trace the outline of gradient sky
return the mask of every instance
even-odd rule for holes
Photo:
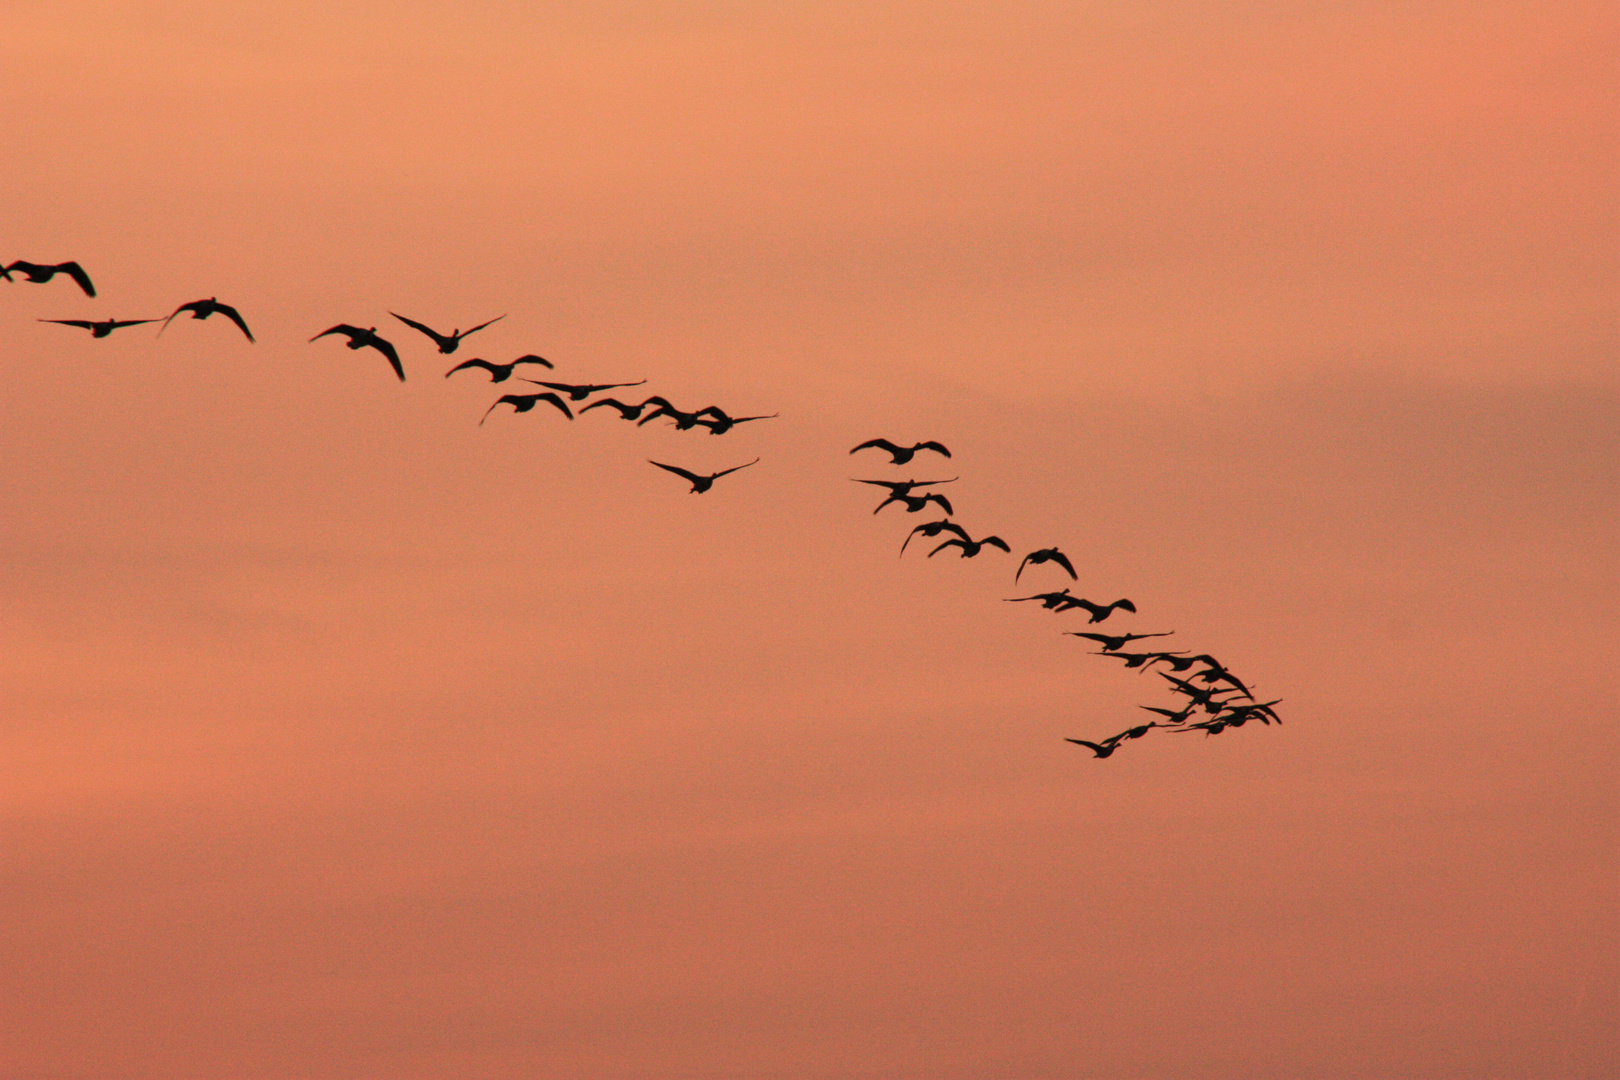
[[[101,291],[0,282],[0,705],[0,1080],[505,1080],[509,1078],[1595,1078],[1620,1072],[1620,694],[1620,417],[1616,373],[1616,15],[1611,4],[1304,0],[849,3],[0,0],[0,258],[83,262]],[[917,475],[847,449],[870,436],[945,441],[959,519],[1024,551],[1057,543],[1076,560],[1081,595],[1137,602],[1125,629],[1172,631],[1283,703],[1284,727],[1142,738],[1104,762],[1061,740],[1110,735],[1162,700],[1153,680],[1086,655],[1069,618],[998,601],[1066,583],[993,552],[973,562],[895,555],[911,520],[848,478]],[[390,309],[447,329],[509,313],[455,356],[547,355],[564,381],[636,380],[677,401],[780,416],[715,438],[589,416],[481,414],[496,393],[387,315]],[[206,295],[240,307],[260,343],[216,319],[90,335],[35,319],[150,317]],[[401,386],[378,356],[307,338],[337,321],[377,327],[399,344],[411,379]],[[700,498],[645,458],[715,469],[763,458]]]

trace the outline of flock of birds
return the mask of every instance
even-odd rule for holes
[[[1070,738],[1065,741],[1090,749],[1096,758],[1110,757],[1121,745],[1156,730],[1215,734],[1250,723],[1281,723],[1276,700],[1260,702],[1247,684],[1211,655],[1176,651],[1125,651],[1131,642],[1172,636],[1174,631],[1112,634],[1084,630],[1064,632],[1100,646],[1094,655],[1121,661],[1126,668],[1162,677],[1176,707],[1138,706],[1155,717],[1098,741]],[[570,421],[588,411],[606,407],[639,427],[663,418],[678,430],[706,429],[712,435],[723,435],[744,423],[776,418],[780,414],[732,416],[715,404],[689,411],[678,408],[663,396],[652,395],[636,404],[601,394],[643,385],[647,381],[579,384],[519,377],[541,391],[503,394],[482,415],[481,426],[501,404],[524,414],[545,403]],[[1012,555],[1012,546],[998,535],[973,536],[953,518],[956,513],[947,495],[929,489],[957,481],[955,477],[945,480],[854,479],[886,490],[873,515],[896,503],[907,513],[921,513],[933,505],[945,516],[912,527],[899,547],[902,558],[913,539],[943,540],[927,552],[928,559],[954,548],[961,559],[976,558],[990,548]],[[88,330],[97,339],[130,326],[160,323],[159,335],[182,313],[202,321],[219,314],[234,324],[251,344],[256,340],[239,310],[212,297],[181,304],[163,318],[121,319],[43,319],[39,321]],[[1104,604],[1073,595],[1068,588],[1005,599],[1011,603],[1039,602],[1041,609],[1060,614],[1078,610],[1088,614],[1087,626],[1104,622],[1118,612],[1138,613],[1133,601],[1123,598]],[[18,261],[0,265],[0,281],[48,284],[60,273],[75,282],[87,297],[98,295],[88,273],[76,262],[45,264]],[[371,348],[385,358],[400,382],[407,378],[398,349],[373,326],[364,328],[342,322],[309,338],[311,344],[329,336],[342,336],[350,350]],[[503,364],[476,357],[451,366],[444,377],[475,369],[487,372],[491,384],[506,383],[524,366],[554,370],[555,364],[529,353]],[[951,459],[949,448],[935,440],[905,446],[877,437],[851,448],[850,455],[873,449],[887,454],[893,467],[907,466],[922,452]],[[415,320],[390,312],[401,324],[431,339],[442,356],[455,353],[465,338],[505,318],[501,316],[447,335]],[[688,481],[692,495],[709,492],[719,479],[759,463],[758,459],[707,474],[648,458],[648,463]],[[1013,578],[1016,585],[1028,568],[1048,566],[1066,573],[1072,583],[1079,576],[1070,559],[1056,546],[1033,550],[1021,557]]]

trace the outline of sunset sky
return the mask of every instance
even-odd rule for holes
[[[98,285],[0,283],[0,1080],[1069,1080],[1560,1080],[1620,1074],[1620,430],[1616,10],[1594,0],[943,0],[883,3],[704,0],[0,0],[0,260],[80,261]],[[1072,584],[1052,565],[1013,574],[1022,553],[1057,544],[1075,561],[1077,595],[1137,604],[1097,630],[1175,633],[1173,647],[1217,655],[1286,720],[1209,736],[1152,732],[1103,761],[1063,739],[1107,737],[1172,701],[1160,680],[1088,654],[1083,618],[1000,601]],[[631,393],[776,417],[719,436],[546,409],[478,418],[503,391],[453,362],[534,352],[566,383],[649,381]],[[946,478],[957,521],[1012,545],[970,561],[900,543],[919,521],[851,478]],[[258,344],[221,318],[90,334],[37,319],[155,318],[206,296],[239,307]],[[404,356],[405,384],[376,353],[309,337],[338,322],[377,328]],[[945,442],[954,456],[897,467],[854,445],[872,437]],[[506,315],[446,357],[390,311],[448,330]],[[760,457],[700,496],[649,458],[709,473]]]

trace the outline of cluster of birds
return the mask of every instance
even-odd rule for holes
[[[1210,654],[1163,651],[1125,652],[1125,646],[1135,641],[1172,636],[1173,632],[1106,634],[1088,631],[1065,632],[1101,646],[1093,655],[1121,660],[1127,668],[1156,673],[1180,701],[1178,707],[1139,706],[1157,717],[1096,742],[1072,738],[1065,740],[1090,749],[1097,758],[1109,758],[1121,745],[1157,729],[1213,735],[1256,721],[1268,725],[1282,720],[1274,708],[1281,700],[1260,702],[1247,685]],[[711,435],[723,435],[744,423],[774,418],[780,414],[733,416],[714,404],[688,411],[655,394],[635,404],[600,394],[644,385],[646,381],[578,384],[523,378],[541,391],[503,394],[482,414],[481,426],[501,404],[526,414],[544,402],[570,421],[586,412],[607,407],[638,427],[666,418],[676,430],[707,429]],[[911,515],[935,506],[945,517],[913,526],[899,547],[901,557],[916,537],[942,541],[927,552],[928,559],[954,548],[961,559],[976,558],[988,548],[1011,554],[1013,548],[999,535],[973,536],[951,517],[956,513],[947,495],[929,489],[957,481],[956,477],[942,480],[854,480],[886,490],[873,515],[895,504]],[[161,322],[160,336],[181,313],[201,321],[220,314],[235,324],[250,343],[256,340],[239,310],[212,297],[181,304],[165,317],[136,319],[43,319],[39,321],[89,330],[94,338],[104,338],[125,327]],[[1124,598],[1103,604],[1073,595],[1066,585],[1061,591],[1007,598],[1007,602],[1039,602],[1042,609],[1059,613],[1081,610],[1089,616],[1087,625],[1101,623],[1119,611],[1137,614],[1135,603]],[[73,280],[87,297],[98,295],[89,276],[78,262],[43,264],[21,261],[0,265],[0,281],[47,284],[60,274]],[[311,343],[332,335],[343,336],[350,350],[371,348],[383,356],[402,383],[407,375],[397,347],[371,328],[340,323],[309,338]],[[530,352],[504,364],[473,357],[448,369],[445,378],[470,369],[487,372],[491,384],[506,383],[524,365],[553,370],[553,362]],[[937,440],[903,445],[876,437],[849,450],[850,455],[873,449],[889,454],[891,466],[906,466],[925,451],[950,460],[950,450]],[[502,315],[448,335],[392,311],[393,318],[432,340],[442,356],[455,353],[464,339],[506,317]],[[694,495],[708,492],[718,479],[759,463],[755,460],[707,474],[650,459],[648,463],[685,479]],[[1032,550],[1021,558],[1013,578],[1017,584],[1026,569],[1049,565],[1079,580],[1071,561],[1057,546]]]
[[[1114,658],[1143,673],[1152,670],[1166,681],[1170,692],[1183,700],[1177,708],[1138,706],[1156,716],[1155,720],[1133,726],[1098,741],[1070,738],[1065,740],[1091,750],[1096,758],[1108,758],[1124,743],[1160,729],[1176,732],[1202,731],[1208,736],[1255,721],[1268,725],[1282,720],[1274,708],[1281,700],[1260,702],[1247,685],[1211,655],[1180,652],[1126,652],[1124,647],[1134,641],[1172,636],[1174,632],[1107,634],[1089,631],[1064,632],[1101,646],[1093,655]],[[884,488],[888,494],[873,510],[874,515],[897,503],[908,513],[920,513],[933,504],[945,517],[913,526],[899,547],[902,557],[913,538],[951,536],[928,551],[928,559],[954,547],[960,558],[974,558],[990,547],[1011,555],[1012,547],[997,534],[975,538],[951,517],[956,513],[948,497],[938,492],[917,490],[955,482],[957,477],[944,480],[904,480],[851,479],[855,482]],[[1042,609],[1059,613],[1080,610],[1088,615],[1087,625],[1101,623],[1119,611],[1137,614],[1136,605],[1126,597],[1104,604],[1073,595],[1067,585],[1061,590],[1005,599],[1010,603],[1039,602]],[[949,448],[934,440],[904,446],[880,437],[856,445],[849,454],[875,448],[889,454],[891,466],[905,466],[924,450],[951,459]],[[1015,571],[1015,585],[1027,568],[1049,565],[1066,573],[1071,582],[1079,579],[1071,560],[1056,546],[1033,550],[1022,557]],[[1154,670],[1162,664],[1168,671]]]
[[[678,408],[665,397],[654,395],[635,405],[610,397],[601,397],[578,409],[578,415],[599,407],[615,408],[621,418],[642,425],[667,417],[678,431],[704,428],[719,436],[746,422],[775,418],[778,414],[734,417],[715,404],[691,412]],[[193,319],[204,320],[219,313],[233,322],[251,344],[256,340],[239,310],[213,297],[181,304],[166,317],[135,319],[42,319],[38,321],[90,330],[94,338],[104,338],[121,328],[161,322],[160,336],[176,316],[189,312]],[[484,414],[480,426],[499,405],[511,405],[515,413],[526,413],[546,402],[572,421],[577,412],[570,407],[604,391],[644,385],[647,380],[625,383],[577,384],[523,378],[545,389],[534,393],[501,395]],[[396,345],[379,334],[376,326],[364,328],[341,322],[311,337],[311,343],[332,335],[343,336],[349,349],[372,348],[387,360],[399,381],[406,381],[405,368]],[[74,280],[89,298],[97,295],[93,282],[79,263],[41,264],[18,260],[8,265],[0,264],[0,280],[15,282],[19,274],[27,283],[46,284],[60,273]],[[466,370],[484,370],[493,384],[510,380],[520,365],[533,365],[554,370],[553,362],[531,353],[504,364],[476,357],[453,366],[444,377]],[[440,355],[455,354],[464,338],[505,318],[504,314],[464,330],[457,328],[446,335],[421,322],[390,312],[395,319],[433,340]],[[759,459],[706,475],[648,458],[649,463],[689,481],[691,494],[707,492],[719,478],[758,463]]]

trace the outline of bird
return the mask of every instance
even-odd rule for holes
[[[446,372],[446,378],[458,371],[474,367],[486,369],[491,374],[490,383],[498,383],[506,381],[511,378],[517,365],[529,363],[542,365],[547,368],[554,368],[553,363],[533,354],[528,354],[506,364],[496,364],[481,358],[475,358],[462,362]]]
[[[58,264],[37,264],[19,260],[7,266],[0,266],[0,277],[13,282],[12,272],[19,272],[25,275],[27,280],[32,283],[47,283],[58,273],[65,273],[79,285],[85,294],[91,297],[96,297],[96,290],[88,275],[77,262],[71,261]]]
[[[1192,677],[1210,683],[1224,681],[1252,700],[1253,696],[1246,685],[1215,659],[1207,654],[1199,654],[1188,659],[1197,662],[1201,662],[1207,665],[1206,669],[1195,673]]]
[[[1167,718],[1167,722],[1158,726],[1173,726],[1184,722],[1192,716],[1195,706],[1189,705],[1180,710],[1173,711],[1157,707],[1143,706],[1137,706],[1141,709],[1162,715]]]
[[[339,324],[310,338],[311,343],[329,334],[342,334],[350,338],[346,346],[353,351],[365,347],[371,347],[382,353],[390,362],[400,381],[405,381],[406,376],[398,354],[393,344],[377,335],[375,327],[362,329],[346,324]]]
[[[92,336],[96,338],[103,338],[109,336],[113,330],[129,326],[144,324],[159,321],[155,319],[125,320],[112,319],[101,321],[82,320],[40,319],[41,322],[54,323],[88,329],[92,332]]]
[[[682,468],[647,459],[649,463],[681,476],[691,482],[692,486],[689,493],[703,493],[709,490],[717,479],[728,474],[757,463],[761,459],[757,458],[748,463],[708,475],[699,475]]]
[[[584,384],[580,385],[556,383],[529,379],[524,379],[527,381],[568,395],[571,401],[583,401],[592,393],[611,389],[636,386],[646,383],[646,379],[631,383],[613,384]]]
[[[1104,652],[1115,652],[1131,641],[1162,636],[1171,636],[1174,632],[1143,634],[1128,633],[1120,636],[1114,636],[1084,632],[1065,632],[1069,636],[1077,636],[1094,641],[1102,645]]]
[[[662,398],[655,397],[636,405],[631,405],[611,397],[607,397],[599,399],[579,410],[581,414],[586,411],[601,407],[611,407],[618,411],[622,419],[628,421],[637,420],[648,405],[654,402],[663,402]]]
[[[1100,743],[1096,743],[1080,739],[1068,738],[1064,740],[1092,749],[1096,758],[1107,758],[1118,749],[1119,741],[1123,736],[1117,735],[1109,738]]]
[[[1158,652],[1134,653],[1107,650],[1093,653],[1095,655],[1124,660],[1126,668],[1136,668],[1141,667],[1145,670],[1165,658],[1185,654],[1175,654]]]
[[[1005,598],[1007,602],[1024,602],[1034,600],[1042,601],[1042,608],[1049,610],[1065,610],[1079,605],[1079,600],[1071,595],[1069,589],[1065,588],[1060,592],[1051,592],[1018,598]]]
[[[903,503],[908,513],[915,513],[921,511],[931,502],[936,503],[946,515],[950,515],[954,513],[952,506],[945,496],[935,493],[930,493],[922,496],[900,495],[891,495],[876,507],[872,513],[876,514],[889,504],[897,501]]]
[[[885,487],[889,489],[892,495],[903,497],[909,495],[914,488],[942,484],[957,481],[959,477],[948,480],[920,481],[910,480],[902,482],[876,480],[856,479],[852,478],[853,482]]]
[[[481,427],[490,413],[499,405],[505,403],[513,405],[516,413],[525,413],[536,407],[539,402],[544,401],[553,405],[558,409],[570,420],[575,418],[568,406],[557,394],[549,392],[541,392],[527,395],[511,394],[502,396],[487,410],[480,422]]]
[[[929,538],[935,538],[943,532],[952,532],[965,540],[969,539],[968,534],[958,525],[946,518],[939,521],[925,523],[914,528],[904,541],[900,552],[902,556],[911,539],[920,534]]]
[[[1171,683],[1173,692],[1181,694],[1186,697],[1196,706],[1202,707],[1206,712],[1214,713],[1227,706],[1227,701],[1218,699],[1220,695],[1238,692],[1230,689],[1219,689],[1215,687],[1199,687],[1189,681],[1183,680],[1163,672],[1155,672]]]
[[[1065,604],[1063,610],[1073,607],[1080,607],[1089,612],[1091,616],[1088,623],[1096,623],[1106,620],[1115,609],[1123,610],[1135,613],[1137,608],[1129,599],[1122,599],[1107,605],[1099,605],[1084,599],[1076,597],[1069,602]]]
[[[170,321],[183,312],[190,311],[194,320],[204,320],[215,314],[223,314],[239,327],[250,342],[256,341],[239,312],[233,307],[218,302],[216,298],[203,299],[180,305],[172,314],[163,320],[164,325],[160,328],[159,335],[165,331]]]
[[[1077,580],[1077,575],[1068,558],[1058,549],[1054,547],[1034,551],[1025,556],[1015,575],[1015,583],[1021,576],[1022,570],[1028,565],[1037,565],[1049,562],[1054,562],[1068,573],[1072,580]]]
[[[977,541],[964,538],[949,540],[941,544],[929,553],[929,558],[948,547],[958,547],[962,549],[960,558],[975,558],[985,546],[991,546],[1010,553],[1010,548],[1006,542],[997,536],[989,536]]]
[[[448,335],[441,334],[421,323],[389,311],[392,316],[434,340],[441,354],[450,354],[455,352],[459,346],[461,339],[504,318],[505,314],[473,327],[465,332],[454,330]]]
[[[950,451],[942,444],[936,441],[920,442],[908,448],[899,446],[886,439],[874,438],[855,447],[848,453],[853,454],[865,448],[879,448],[889,453],[892,457],[892,465],[904,465],[910,462],[915,454],[923,450],[931,450],[948,458],[952,457]]]
[[[637,427],[642,426],[660,417],[669,417],[675,421],[674,426],[676,430],[689,430],[699,425],[702,421],[702,414],[698,412],[687,412],[679,409],[662,397],[648,398],[648,403],[656,403],[658,407],[639,421]]]
[[[777,418],[780,414],[775,414],[739,417],[732,417],[716,406],[710,406],[697,411],[698,424],[709,428],[712,435],[723,435],[738,424],[762,419]],[[703,419],[704,414],[708,414],[713,419]]]

